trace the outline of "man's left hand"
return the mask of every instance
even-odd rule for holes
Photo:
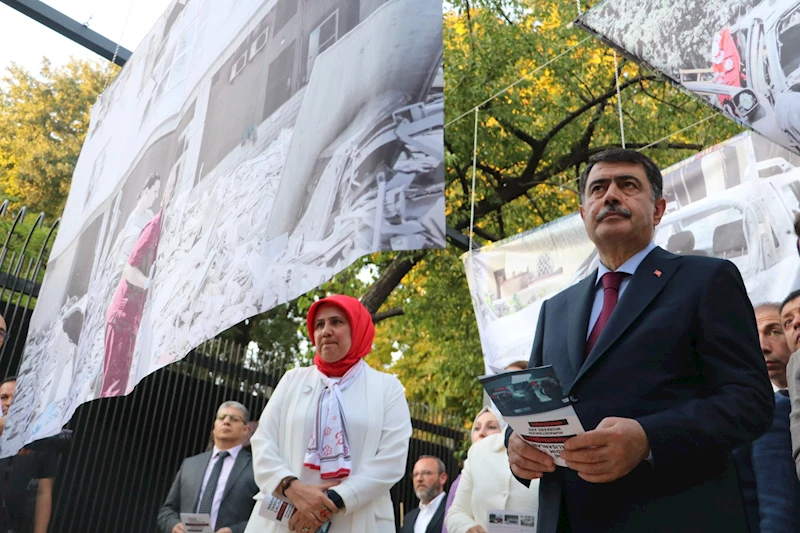
[[[647,437],[640,423],[633,419],[610,417],[602,420],[596,429],[573,437],[566,441],[561,457],[571,469],[577,471],[580,477],[588,482],[599,483],[611,482],[622,477],[630,472],[651,453]]]
[[[233,533],[231,529],[232,528],[224,527],[216,531],[216,533]]]

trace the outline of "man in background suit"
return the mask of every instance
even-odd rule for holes
[[[402,529],[402,533],[441,533],[444,522],[444,514],[447,496],[443,489],[447,479],[446,469],[442,460],[437,457],[424,455],[419,458],[414,467],[412,475],[415,493],[420,500],[420,506],[406,514]]]
[[[760,350],[753,311],[738,270],[731,262],[710,257],[674,255],[654,245],[655,230],[666,210],[661,173],[653,161],[635,151],[615,149],[592,156],[580,178],[581,212],[589,238],[596,244],[601,266],[586,279],[543,302],[529,366],[553,365],[587,433],[568,439],[562,456],[568,468],[556,467],[551,457],[528,445],[517,433],[507,433],[510,468],[521,481],[541,478],[538,533],[663,532],[748,532],[732,450],[761,436],[772,424],[774,398]]]
[[[791,442],[789,424],[790,402],[788,395],[786,368],[791,352],[782,328],[778,303],[763,303],[754,308],[761,348],[771,382],[775,389],[775,415],[771,429],[757,440],[734,451],[750,529],[750,533],[779,533],[800,531],[800,488],[791,454]]]
[[[214,446],[212,450],[185,459],[175,478],[166,500],[158,514],[157,523],[159,533],[185,533],[185,527],[180,518],[180,513],[209,513],[214,531],[218,533],[243,533],[255,503],[253,498],[259,491],[254,478],[250,451],[241,448],[248,431],[249,412],[243,405],[234,401],[226,401],[219,407],[214,424],[213,434]]]

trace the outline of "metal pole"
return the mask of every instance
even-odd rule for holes
[[[132,52],[120,46],[116,56],[114,56],[117,44],[80,23],[38,0],[0,0],[0,2],[5,4],[84,47],[111,61],[113,59],[117,65],[123,66],[131,56]]]

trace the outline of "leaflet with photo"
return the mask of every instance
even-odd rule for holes
[[[297,509],[290,503],[273,496],[268,496],[263,499],[259,514],[266,519],[288,525],[291,518]],[[327,521],[321,527],[317,529],[315,533],[327,533],[332,522]]]
[[[180,513],[181,523],[184,524],[184,531],[187,533],[214,533],[210,521],[210,515],[207,513]]]
[[[486,533],[535,533],[536,529],[536,515],[524,512],[518,512],[511,510],[489,510],[488,528]]]
[[[578,434],[583,433],[584,429],[551,365],[491,375],[481,376],[479,380],[506,422],[525,440],[531,445],[553,457],[558,466],[567,466],[560,456],[565,441]]]

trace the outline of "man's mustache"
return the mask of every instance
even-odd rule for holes
[[[623,207],[618,204],[609,204],[602,209],[597,214],[595,218],[596,222],[600,222],[607,217],[612,214],[623,216],[627,218],[632,218],[632,212],[626,208]]]

